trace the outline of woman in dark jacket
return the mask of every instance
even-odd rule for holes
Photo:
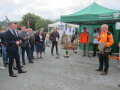
[[[42,35],[42,31],[39,31],[35,38],[36,46],[37,58],[38,59],[40,59],[41,58],[42,60],[42,52],[44,52],[44,44],[45,38],[43,34]],[[40,58],[39,56],[40,54]]]

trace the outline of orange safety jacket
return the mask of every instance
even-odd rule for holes
[[[98,39],[99,43],[106,43],[106,47],[109,47],[113,45],[114,43],[113,37],[112,33],[107,30],[105,32],[101,32]]]
[[[88,32],[84,32],[80,34],[80,43],[90,43],[90,36]]]

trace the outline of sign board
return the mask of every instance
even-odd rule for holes
[[[120,22],[116,22],[116,29],[119,30],[120,30]]]
[[[58,25],[58,30],[64,30],[64,25]]]

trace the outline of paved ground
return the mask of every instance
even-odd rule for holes
[[[56,59],[55,57],[51,56],[50,52],[50,48],[47,48],[47,51],[45,55],[44,53],[44,59],[35,59],[34,62],[36,63],[32,64],[27,63],[26,67],[25,65],[24,68],[24,69],[28,71],[26,74],[19,74],[17,78],[15,78],[9,77],[7,70],[0,70],[0,90],[120,90],[120,89],[118,86],[119,83],[120,85],[120,68],[116,67],[117,61],[113,60],[110,60],[110,65],[109,74],[106,76],[101,76],[99,72],[93,71],[98,68],[98,58],[96,57],[91,58],[85,57],[83,59],[82,55],[82,52],[80,51],[79,50],[77,54],[70,55],[70,58],[67,59],[63,58],[64,52],[65,51],[61,49],[59,53],[60,53],[60,59]],[[17,73],[16,70],[15,73]]]

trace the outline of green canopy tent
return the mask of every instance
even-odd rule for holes
[[[73,14],[68,15],[64,16],[61,16],[61,21],[64,22],[70,23],[81,24],[94,24],[98,23],[100,24],[101,22],[101,25],[104,21],[104,23],[108,22],[106,23],[110,22],[108,23],[113,23],[117,21],[120,21],[120,10],[114,10],[106,8],[101,6],[96,3],[93,3],[93,4],[82,10]]]
[[[91,36],[91,42],[93,41],[92,34],[93,36],[94,29],[100,27],[102,23],[103,24],[108,24],[113,27],[112,28],[113,30],[111,31],[115,36],[114,35],[115,43],[114,47],[116,47],[116,46],[118,42],[118,30],[115,30],[115,24],[116,22],[120,22],[120,10],[114,10],[106,8],[94,2],[93,4],[92,4],[86,8],[78,12],[68,15],[61,16],[61,22],[70,23],[72,23],[80,25],[80,29],[79,32],[81,32],[82,28],[86,26],[87,27],[89,27],[93,30],[90,32]],[[115,51],[113,52],[117,51],[118,48],[115,48],[113,51]],[[92,45],[90,49],[92,50]]]

